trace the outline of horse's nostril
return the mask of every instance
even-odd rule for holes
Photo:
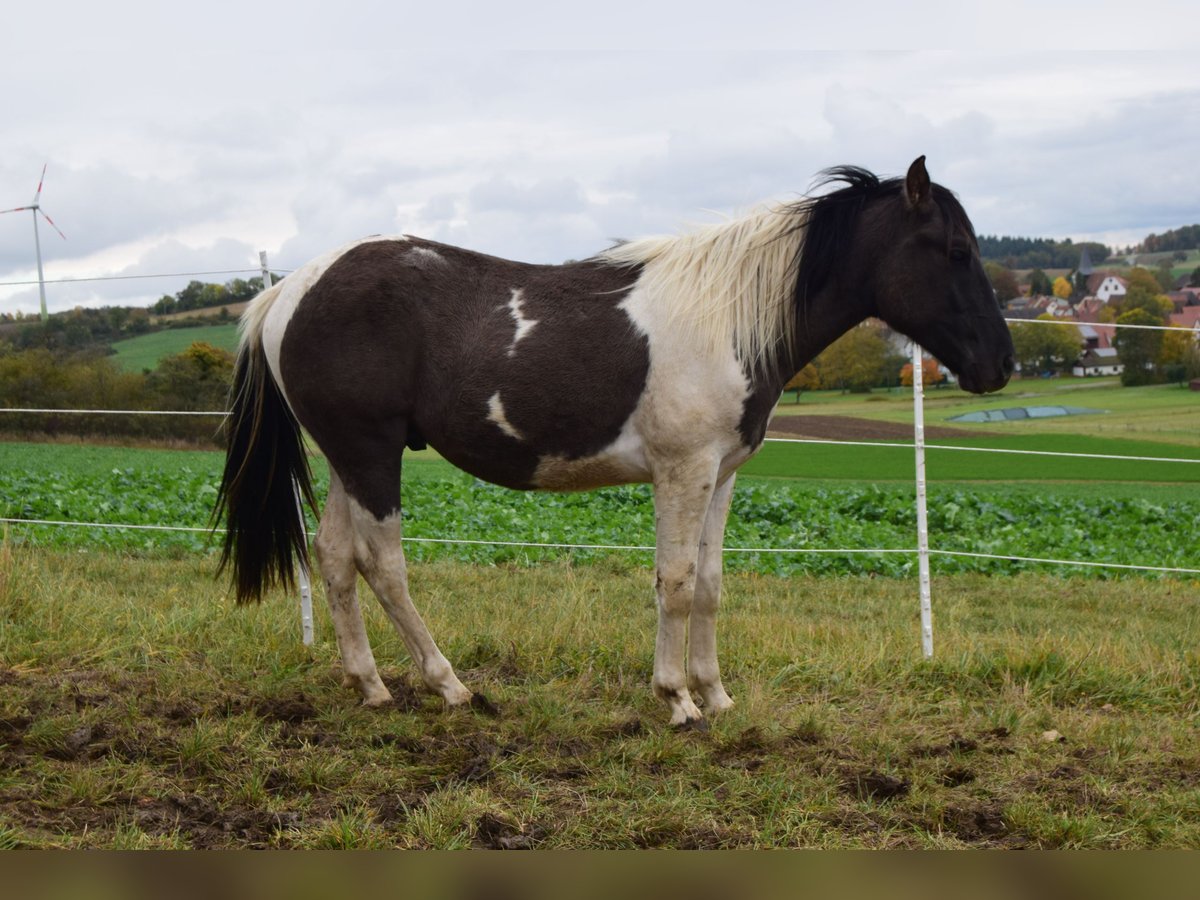
[[[1015,368],[1015,361],[1013,355],[1007,355],[1002,361],[1002,368],[1006,377],[1011,375]]]

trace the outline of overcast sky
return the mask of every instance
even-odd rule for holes
[[[6,4],[0,135],[0,209],[30,202],[43,164],[49,164],[41,204],[68,237],[40,228],[47,280],[250,268],[262,249],[281,270],[369,233],[409,232],[512,258],[549,263],[590,255],[616,239],[675,230],[770,199],[802,195],[822,168],[852,162],[892,176],[924,153],[933,179],[959,193],[979,232],[1131,243],[1148,233],[1200,221],[1200,16],[1193,3],[1059,3],[1053,12],[1030,0],[991,4],[846,0],[820,5],[802,2],[568,3],[445,4],[290,2],[177,4],[64,0],[56,5]],[[179,278],[47,284],[49,308],[149,302],[186,284]],[[36,279],[30,213],[0,215],[0,283]],[[37,311],[37,286],[0,286],[0,311]]]

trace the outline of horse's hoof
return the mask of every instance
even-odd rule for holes
[[[710,730],[710,722],[705,718],[702,717],[698,718],[688,718],[683,722],[674,726],[674,729],[679,732],[687,732],[692,731],[706,733]]]

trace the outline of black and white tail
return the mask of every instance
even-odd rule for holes
[[[251,328],[243,339],[236,363],[226,435],[227,456],[214,514],[214,524],[219,525],[224,516],[226,529],[219,573],[231,564],[238,604],[259,600],[273,585],[293,586],[296,561],[308,562],[308,543],[297,500],[298,494],[317,511],[311,476],[300,427],[272,375],[262,345],[260,329]]]

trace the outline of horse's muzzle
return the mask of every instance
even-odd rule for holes
[[[983,365],[976,363],[969,366],[959,375],[959,383],[962,388],[972,393],[981,394],[997,391],[1006,386],[1015,368],[1015,361],[1012,354],[1008,354],[993,365]]]

